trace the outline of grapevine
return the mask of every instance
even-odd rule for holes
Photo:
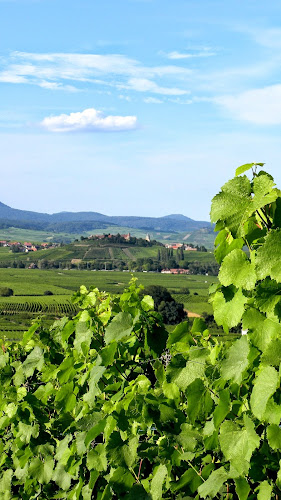
[[[267,500],[281,497],[281,402],[280,379],[281,345],[281,228],[281,192],[277,189],[271,176],[262,170],[264,164],[247,164],[237,169],[235,178],[226,183],[212,201],[211,216],[217,231],[215,255],[220,266],[219,283],[210,287],[210,296],[216,322],[227,332],[241,324],[244,334],[229,345],[212,336],[201,318],[196,318],[191,328],[185,321],[168,335],[151,297],[139,295],[141,289],[134,278],[121,296],[115,297],[93,288],[87,290],[83,285],[74,296],[73,303],[80,310],[73,319],[62,318],[47,330],[35,322],[19,343],[2,342],[0,353],[0,497],[4,499],[71,499],[75,500],[144,499],[250,499]],[[251,180],[244,174],[252,171]]]

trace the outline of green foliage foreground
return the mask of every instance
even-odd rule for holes
[[[202,319],[196,319],[190,332],[188,323],[182,323],[168,336],[149,296],[141,297],[134,281],[119,299],[94,289],[89,292],[83,286],[74,300],[81,310],[73,320],[63,319],[57,322],[47,331],[34,324],[19,344],[3,345],[0,360],[1,373],[0,390],[1,468],[0,499],[128,499],[141,500],[211,498],[267,500],[281,496],[281,476],[280,461],[281,435],[280,367],[281,353],[281,269],[280,265],[281,239],[281,192],[274,187],[273,179],[265,172],[255,173],[256,165],[246,165],[238,173],[253,167],[253,181],[244,176],[228,181],[212,202],[212,219],[220,232],[217,238],[216,258],[221,264],[219,283],[210,290],[216,321],[227,331],[241,322],[248,331],[229,347],[210,337]],[[170,351],[171,359],[161,357],[166,348]]]

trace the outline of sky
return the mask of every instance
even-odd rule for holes
[[[62,211],[95,211],[110,215],[160,216],[180,213],[197,220],[208,220],[211,200],[225,182],[234,176],[235,168],[247,162],[264,162],[280,188],[281,177],[281,2],[277,0],[266,2],[257,0],[122,0],[0,0],[0,166],[1,178],[0,201],[15,208],[52,213]]]

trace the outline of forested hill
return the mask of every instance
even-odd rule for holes
[[[87,231],[92,228],[105,228],[110,225],[123,226],[151,231],[165,231],[174,232],[195,231],[202,228],[210,228],[211,224],[207,221],[196,221],[181,214],[174,214],[161,217],[123,216],[109,216],[96,212],[63,212],[52,214],[43,213],[21,210],[12,208],[0,202],[0,224],[3,226],[9,226],[38,229],[56,230],[64,230],[62,226],[66,226],[67,231],[71,232],[71,227],[75,228],[75,232],[85,230],[84,225]]]

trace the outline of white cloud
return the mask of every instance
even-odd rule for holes
[[[186,59],[202,57],[209,57],[214,56],[217,54],[215,52],[211,51],[207,50],[208,49],[193,53],[183,52],[173,51],[166,54],[167,59],[175,60]]]
[[[147,92],[159,94],[164,95],[185,95],[189,93],[189,91],[177,88],[172,88],[164,87],[157,85],[154,81],[144,78],[130,78],[127,85],[121,85],[120,88],[125,88],[134,90],[140,92]]]
[[[227,111],[231,113],[235,118],[259,125],[277,125],[281,124],[281,84],[277,84],[262,88],[249,90],[241,93],[235,96],[223,96],[215,98],[214,102],[220,105]]]
[[[143,99],[144,102],[150,104],[148,103],[156,104],[160,104],[164,102],[164,101],[154,97],[148,97]]]
[[[110,132],[132,130],[136,129],[137,125],[137,120],[136,116],[104,116],[101,112],[96,110],[92,107],[81,112],[70,113],[69,115],[63,114],[56,116],[45,117],[41,123],[42,127],[52,132],[92,132],[101,131]]]
[[[68,83],[79,82],[86,85],[91,84],[136,90],[141,86],[136,84],[138,80],[149,81],[146,85],[147,89],[142,91],[171,95],[181,95],[187,92],[183,89],[174,88],[175,81],[179,81],[182,86],[191,75],[191,70],[175,65],[149,66],[142,65],[139,61],[117,54],[110,54],[106,55],[94,54],[52,53],[35,54],[35,53],[13,52],[7,60],[3,62],[3,70],[0,74],[0,81],[15,83],[28,83],[55,90],[62,89],[75,92],[75,87]],[[165,86],[152,80],[165,78]],[[170,80],[174,81],[171,89]]]

